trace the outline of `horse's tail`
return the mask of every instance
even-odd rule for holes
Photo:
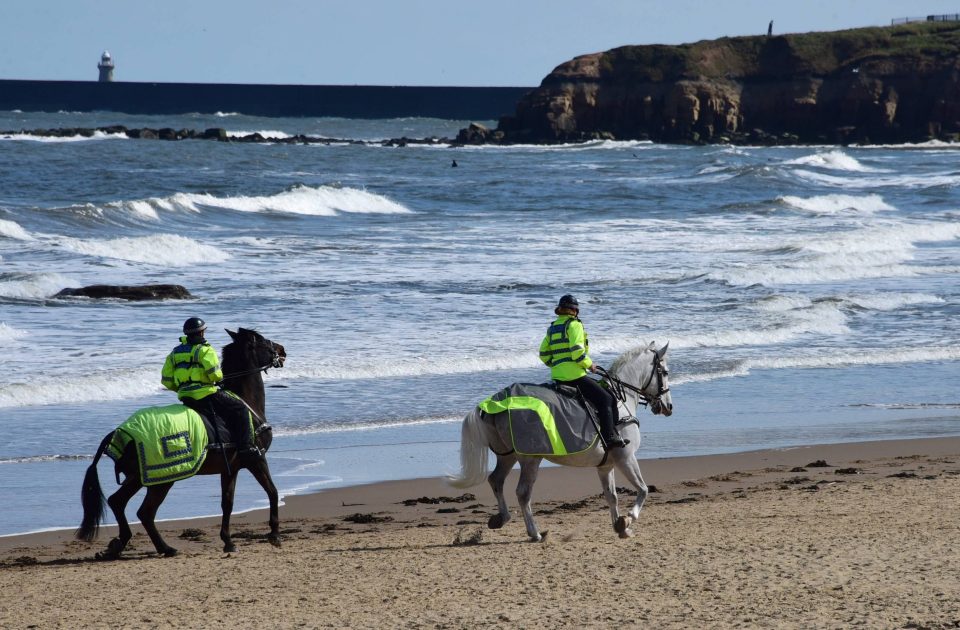
[[[451,486],[459,488],[467,488],[481,483],[488,477],[488,456],[489,442],[486,436],[479,408],[476,408],[464,418],[461,430],[461,447],[460,451],[461,469],[459,475],[449,475],[446,480]]]
[[[76,539],[90,542],[97,538],[100,524],[103,520],[105,509],[106,500],[101,489],[97,469],[97,465],[113,436],[115,432],[109,432],[102,441],[85,475],[81,491],[81,501],[83,508],[83,519],[75,534]]]

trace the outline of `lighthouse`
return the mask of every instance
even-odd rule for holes
[[[114,64],[110,54],[108,51],[104,51],[101,58],[100,62],[97,66],[99,70],[99,82],[113,82],[113,76]]]

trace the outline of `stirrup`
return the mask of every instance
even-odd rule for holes
[[[245,460],[247,461],[263,459],[265,454],[263,450],[256,446],[252,445],[249,445],[238,450],[238,455],[241,460]]]
[[[625,447],[630,443],[629,440],[625,439],[618,435],[616,436],[612,436],[603,440],[608,451],[613,448],[621,448]]]

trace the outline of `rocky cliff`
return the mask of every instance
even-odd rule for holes
[[[660,142],[691,143],[891,143],[960,139],[960,23],[922,23],[892,27],[771,36],[725,38],[675,46],[658,45],[630,46],[578,57],[559,66],[518,102],[515,115],[501,118],[495,131],[475,125],[461,131],[458,142],[549,143],[599,139],[648,139]]]

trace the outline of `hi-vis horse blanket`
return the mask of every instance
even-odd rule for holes
[[[195,475],[205,461],[208,438],[207,430],[199,414],[179,403],[161,407],[144,408],[136,412],[116,430],[106,452],[114,461],[118,461],[129,443],[133,442],[137,456],[142,484],[147,486],[176,481]]]
[[[518,454],[540,456],[558,456],[574,454],[590,449],[597,440],[597,431],[580,398],[563,393],[550,385],[515,383],[481,402],[478,406],[497,427],[506,424],[509,428],[513,448]]]

